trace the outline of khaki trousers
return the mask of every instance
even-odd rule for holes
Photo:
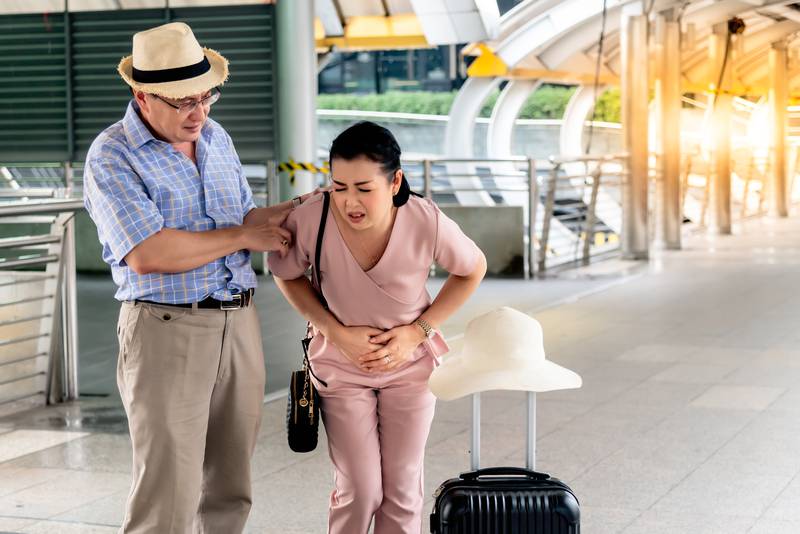
[[[126,302],[121,305],[118,327],[120,349],[117,372],[117,382],[128,419],[133,451],[132,483],[121,533],[177,534],[198,533],[228,534],[242,532],[251,507],[250,463],[260,424],[265,381],[265,372],[258,315],[254,305],[231,311],[183,308]]]

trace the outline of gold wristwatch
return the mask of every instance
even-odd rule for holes
[[[418,326],[424,331],[426,338],[430,338],[434,335],[434,331],[430,324],[423,319],[419,318],[413,322]]]

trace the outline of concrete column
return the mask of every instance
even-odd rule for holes
[[[656,204],[655,247],[677,250],[681,248],[681,237],[682,213],[680,183],[680,166],[681,148],[680,129],[681,101],[680,24],[663,15],[659,15],[656,20],[656,58],[657,72],[655,92],[658,127],[658,174]]]
[[[276,6],[277,56],[277,78],[278,86],[276,107],[278,111],[278,155],[281,162],[291,160],[318,164],[316,155],[317,147],[316,129],[317,63],[314,34],[314,21],[315,13],[313,0],[278,0]],[[280,184],[280,199],[284,200],[315,189],[315,176],[307,171],[297,171],[292,182],[288,173],[281,173]]]
[[[773,44],[769,52],[770,89],[769,94],[771,134],[771,155],[772,183],[770,189],[770,214],[779,217],[788,217],[786,158],[787,108],[788,102],[787,55],[786,43],[782,42]]]
[[[731,74],[733,70],[733,45],[730,44],[727,63],[718,94],[710,97],[713,108],[711,124],[713,143],[712,181],[710,191],[710,221],[709,228],[712,233],[723,235],[731,233],[731,183],[730,160],[730,142],[732,103],[732,96],[725,93],[730,87]],[[709,79],[716,89],[724,59],[727,35],[727,23],[716,25],[709,39]]]
[[[648,101],[648,24],[646,16],[623,13],[622,17],[620,43],[621,57],[621,102],[623,141],[623,150],[629,154],[627,170],[622,193],[622,220],[621,237],[622,257],[628,259],[646,259],[648,255]]]

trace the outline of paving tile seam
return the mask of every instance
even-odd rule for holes
[[[796,480],[800,479],[800,472],[796,473],[774,498],[769,504],[767,504],[758,517],[756,523],[757,523],[763,519],[769,519],[764,517],[767,512],[780,498],[789,488]]]
[[[605,401],[595,405],[583,415],[589,414],[593,411],[605,405],[608,405],[633,389],[642,385],[648,381],[649,377],[641,380],[633,385],[627,389],[611,397]],[[682,406],[677,406],[670,411],[666,413],[655,423],[641,433],[641,437],[645,435],[662,423],[677,413],[687,405]],[[581,471],[575,476],[575,480],[577,480],[600,463],[625,448],[627,444],[621,446]],[[568,420],[567,422],[571,421],[580,416],[576,415]]]
[[[90,432],[86,432],[85,435],[67,440],[42,449],[35,450],[28,453],[6,459],[0,462],[0,467],[1,467],[11,462],[19,461],[29,456],[42,453],[51,449],[64,446],[69,443],[75,442],[92,437],[96,433]],[[27,430],[40,431],[40,428],[33,427],[29,428],[24,427],[14,428],[14,431],[23,430]],[[52,430],[52,429],[47,432],[77,432],[73,429],[62,429]],[[36,467],[44,469],[47,467]],[[75,471],[82,471],[80,470],[72,470]]]
[[[48,484],[52,482],[52,479],[51,479],[40,482],[31,484],[32,485],[17,488],[7,493],[0,493],[0,498],[9,498],[14,496],[15,494],[34,489],[45,484]],[[35,469],[45,469],[43,468],[37,468]]]
[[[310,462],[314,460],[315,457],[307,457],[309,458],[300,459],[292,461],[288,464],[284,466],[273,471],[268,472],[256,478],[253,478],[251,483],[254,484],[258,481],[260,481],[267,478],[272,477],[306,462]],[[298,455],[301,453],[297,453]]]
[[[699,469],[705,465],[709,460],[711,458],[745,431],[751,425],[755,422],[761,412],[753,411],[747,423],[746,423],[727,440],[718,447],[712,451],[683,477],[664,493],[662,496],[655,500],[645,512],[651,511],[660,502],[681,484],[685,481]],[[726,514],[735,517],[741,517],[734,514]],[[740,516],[743,517],[753,517],[751,516]],[[762,515],[766,509],[766,508],[762,511]]]
[[[14,516],[0,515],[0,519],[7,520],[19,520],[34,521],[34,523],[25,528],[31,527],[41,523],[66,523],[74,525],[83,526],[113,527],[111,528],[120,527],[116,524],[101,523],[81,521],[59,520],[53,519],[55,516],[48,518],[21,516]]]
[[[625,444],[615,449],[582,470],[575,475],[574,480],[578,480],[587,474],[591,470],[607,459],[623,450],[629,444]],[[642,436],[651,431],[670,417],[679,411],[676,409],[675,411],[666,415],[645,431]]]
[[[59,517],[79,509],[95,504],[112,496],[123,493],[129,496],[132,488],[133,481],[131,481],[131,487],[127,490],[122,490],[104,495],[98,498],[81,504],[67,510],[64,510],[55,515],[49,517],[46,521],[56,521],[65,523],[69,523],[81,525],[105,526],[118,527],[121,525],[115,523],[115,524],[89,522],[83,521],[77,521],[66,519],[59,519]]]

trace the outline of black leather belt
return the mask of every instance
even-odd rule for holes
[[[242,293],[233,294],[233,300],[229,301],[222,301],[209,297],[197,303],[197,307],[203,309],[235,310],[249,306],[252,300],[254,293],[254,289],[249,289]],[[194,303],[181,303],[177,304],[169,303],[163,303],[146,300],[136,300],[137,303],[145,303],[164,306],[183,308],[192,308]]]

